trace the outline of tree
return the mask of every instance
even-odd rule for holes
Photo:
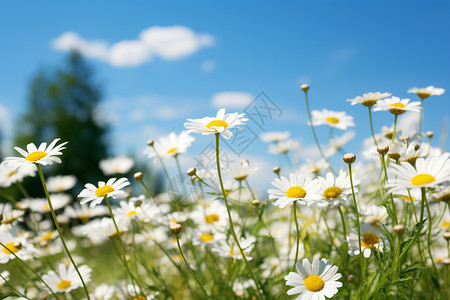
[[[102,178],[102,174],[99,168],[99,161],[108,156],[108,148],[107,139],[108,127],[98,123],[95,117],[96,110],[101,99],[101,92],[98,84],[93,81],[93,73],[91,68],[79,53],[73,51],[69,56],[64,68],[49,72],[39,72],[32,81],[29,94],[29,108],[16,126],[15,145],[24,146],[31,142],[37,144],[41,142],[49,142],[58,136],[63,141],[69,141],[62,155],[63,163],[51,168],[50,174],[68,175],[72,174],[84,182],[94,182]]]

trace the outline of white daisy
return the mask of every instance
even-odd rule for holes
[[[292,140],[287,140],[285,141],[281,141],[275,144],[271,144],[268,149],[269,153],[276,154],[283,154],[295,149],[297,149],[300,147],[300,143],[298,141]]]
[[[99,216],[103,216],[109,214],[108,208],[105,206],[97,206],[93,207],[87,206],[82,206],[77,203],[76,203],[72,206],[67,206],[64,211],[64,215],[69,218],[74,219],[79,219],[84,221],[88,220],[93,217]]]
[[[38,149],[33,143],[27,144],[27,151],[24,150],[18,147],[13,148],[20,153],[24,157],[7,157],[3,163],[7,163],[12,165],[16,168],[20,167],[20,166],[33,164],[50,165],[54,163],[62,163],[61,159],[57,156],[62,154],[61,150],[65,149],[64,145],[68,143],[65,142],[56,146],[56,144],[60,139],[56,137],[47,147],[47,143],[41,143]]]
[[[388,248],[388,243],[387,239],[383,236],[381,234],[377,228],[367,223],[363,223],[360,227],[361,238],[361,250],[365,258],[370,257],[371,252],[375,249],[379,251],[384,251],[385,247]],[[359,242],[358,233],[356,229],[352,229],[348,237],[347,236],[347,241],[350,247],[349,254],[352,255],[359,255]]]
[[[381,100],[376,103],[374,108],[373,111],[389,111],[393,114],[398,115],[402,114],[407,111],[412,111],[419,112],[421,108],[420,107],[420,102],[416,101],[417,102],[410,102],[410,99],[404,98],[406,99],[401,99],[398,97],[393,97]]]
[[[130,171],[134,164],[134,160],[130,158],[125,156],[117,156],[119,157],[115,157],[101,160],[99,164],[99,166],[105,176],[107,176],[117,174],[124,174]]]
[[[423,100],[433,95],[442,95],[445,91],[445,90],[441,88],[437,88],[433,86],[429,86],[425,88],[420,88],[414,87],[409,89],[408,92],[409,93],[414,93]]]
[[[61,175],[57,176],[50,177],[46,180],[47,188],[49,192],[62,192],[70,189],[74,187],[77,182],[77,180],[75,176],[72,175],[60,176]]]
[[[272,183],[277,189],[268,189],[269,199],[277,199],[273,205],[283,208],[292,202],[299,200],[299,204],[307,204],[313,200],[321,200],[320,189],[320,185],[317,179],[312,180],[310,177],[303,175],[298,175],[291,173],[290,176],[290,180],[283,176],[280,178],[276,178]]]
[[[167,136],[159,138],[151,147],[147,147],[144,151],[150,158],[154,157],[158,155],[163,158],[171,157],[175,157],[181,153],[187,153],[187,148],[191,145],[195,138],[190,135],[187,131],[183,131],[178,135],[174,132],[172,132]]]
[[[321,111],[315,110],[312,111],[312,124],[315,126],[327,124],[331,127],[340,129],[345,131],[349,127],[354,127],[355,125],[352,116],[348,115],[343,111],[332,111],[325,109]]]
[[[441,155],[432,156],[425,158],[418,158],[416,161],[416,169],[410,163],[403,163],[399,165],[391,164],[392,171],[396,178],[390,179],[386,185],[390,190],[391,193],[398,191],[398,190],[403,191],[404,189],[436,187],[445,182],[450,180],[450,154],[447,152]]]
[[[4,188],[8,187],[17,182],[22,182],[24,178],[29,176],[34,177],[37,170],[36,165],[24,165],[18,168],[13,165],[9,164],[0,164],[0,187],[4,187]]]
[[[353,99],[347,99],[347,101],[351,102],[351,105],[361,104],[368,107],[372,107],[373,105],[377,103],[378,100],[391,96],[391,94],[386,92],[386,93],[377,92],[373,93],[374,92],[370,92],[362,95],[363,96],[358,96]]]
[[[0,265],[5,263],[18,257],[22,260],[27,260],[32,258],[32,254],[36,251],[32,244],[28,242],[24,235],[20,235],[13,229],[6,230],[0,230],[0,242],[4,245],[0,245]]]
[[[243,160],[243,161],[233,164],[225,171],[228,175],[238,181],[240,181],[244,180],[250,175],[255,173],[258,169],[258,168],[254,166],[250,166],[249,162],[247,160]]]
[[[322,177],[318,177],[319,182],[321,189],[322,199],[318,200],[312,200],[309,205],[314,208],[319,208],[334,207],[338,206],[343,202],[347,200],[347,196],[352,195],[350,179],[349,175],[345,172],[341,172],[337,178],[330,172],[326,173],[326,178]],[[358,185],[359,181],[353,179],[354,186]],[[358,191],[355,187],[355,193]]]
[[[234,240],[228,242],[223,239],[218,243],[212,244],[212,251],[223,257],[229,257],[240,260],[243,259],[242,253]],[[240,238],[239,244],[244,252],[245,256],[248,260],[252,260],[252,257],[249,256],[254,247],[256,242],[256,237],[252,236],[248,236],[245,238]]]
[[[23,210],[14,209],[13,205],[10,203],[0,203],[0,214],[4,215],[3,216],[3,220],[0,223],[5,224],[9,224],[17,220],[21,221],[22,217],[25,213],[25,211]]]
[[[210,245],[226,240],[226,235],[218,232],[194,230],[193,232],[192,241],[193,245],[199,245],[203,248],[205,248],[205,246]]]
[[[290,136],[290,132],[289,131],[286,131],[282,132],[265,132],[260,134],[260,139],[264,142],[279,142],[286,139]]]
[[[421,157],[425,156],[424,149],[419,148],[414,144],[410,144],[403,153],[400,153],[400,161],[403,162],[407,162],[413,165],[415,164],[416,160],[420,157]]]
[[[311,299],[316,300],[325,300],[325,297],[331,298],[338,292],[338,288],[342,286],[342,282],[337,281],[343,274],[337,273],[338,267],[333,265],[333,264],[325,259],[320,260],[316,256],[311,264],[307,258],[303,259],[302,264],[298,263],[296,264],[297,272],[291,272],[283,279],[287,280],[286,285],[293,286],[287,293],[289,295],[299,294],[296,300],[307,300]]]
[[[82,198],[80,202],[82,205],[88,202],[91,202],[90,206],[93,207],[101,203],[105,197],[118,198],[122,198],[126,197],[127,193],[125,191],[119,190],[131,184],[130,183],[127,178],[121,178],[116,181],[116,178],[110,178],[106,183],[103,181],[99,181],[97,187],[89,183],[85,185],[85,189],[82,190],[78,196]]]
[[[355,131],[348,131],[343,134],[344,135],[334,137],[334,138],[329,141],[328,146],[325,152],[325,157],[330,157],[334,155],[334,154],[342,149],[342,147],[355,137],[356,134]]]
[[[239,125],[245,125],[245,123],[248,119],[244,117],[244,113],[240,114],[236,113],[225,114],[225,108],[220,108],[216,116],[217,117],[207,117],[200,119],[189,119],[184,125],[188,130],[188,132],[200,133],[200,134],[204,135],[220,133],[225,139],[230,139],[233,134],[229,129],[233,128]]]
[[[296,174],[304,174],[317,175],[323,170],[324,170],[328,169],[330,165],[329,164],[326,160],[322,159],[315,161],[308,158],[307,157],[306,163],[301,165]]]
[[[71,264],[68,266],[62,263],[58,265],[58,273],[52,270],[42,276],[42,278],[54,292],[65,292],[67,293],[75,289],[82,287],[82,282],[74,266]],[[77,267],[78,268],[85,283],[89,282],[91,278],[91,270],[87,265],[82,265]]]
[[[24,207],[28,208],[33,212],[37,212],[42,214],[50,212],[50,209],[47,198],[31,198],[19,201],[19,207],[24,208]],[[57,210],[67,206],[71,202],[72,198],[70,194],[65,194],[59,193],[61,194],[49,194],[50,198],[53,209]]]

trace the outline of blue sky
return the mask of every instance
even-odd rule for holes
[[[311,108],[344,111],[354,116],[358,135],[346,150],[359,152],[361,140],[369,135],[366,109],[361,106],[352,106],[344,100],[373,91],[389,92],[396,96],[416,100],[415,95],[405,93],[411,87],[433,85],[447,90],[446,94],[427,99],[425,105],[424,129],[440,132],[443,120],[449,120],[450,58],[450,1],[444,1],[234,1],[220,2],[204,1],[189,2],[185,1],[79,1],[70,3],[59,1],[2,1],[0,5],[0,35],[2,39],[0,62],[0,112],[2,129],[6,138],[11,137],[10,130],[18,116],[26,110],[27,89],[31,78],[38,70],[61,65],[67,53],[54,45],[55,40],[70,31],[91,47],[94,40],[106,47],[101,54],[91,54],[89,61],[95,69],[97,81],[103,86],[104,98],[100,113],[113,127],[112,141],[114,153],[123,154],[134,152],[140,153],[148,139],[183,130],[185,118],[197,118],[215,114],[218,107],[212,103],[213,95],[222,92],[238,92],[250,98],[263,92],[283,110],[282,116],[269,122],[264,130],[289,130],[304,146],[314,143],[307,122],[303,94],[299,87],[300,83],[310,83]],[[194,35],[192,49],[157,49],[150,53],[144,53],[140,62],[124,62],[120,52],[112,58],[99,58],[119,43],[123,46],[123,41],[137,41],[141,32],[150,28],[180,26]],[[386,113],[374,113],[376,130],[392,123],[392,116]],[[248,148],[249,155],[265,157],[266,146],[257,141]],[[209,138],[198,136],[193,149],[198,152],[209,142]],[[329,131],[325,128],[319,128],[320,139],[325,143]],[[243,107],[234,107],[228,111],[241,111]]]

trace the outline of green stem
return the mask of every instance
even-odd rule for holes
[[[9,282],[5,277],[1,275],[1,274],[0,272],[0,277],[3,279],[6,284],[7,285],[16,293],[20,296],[29,300],[31,299],[29,298],[25,295],[21,293],[11,284]]]
[[[220,133],[215,133],[216,141],[216,161],[219,180],[220,185],[225,204],[226,204],[227,212],[230,224],[230,228],[234,239],[239,249],[244,260],[249,273],[253,280],[255,284],[259,299],[263,299],[260,289],[260,284],[256,279],[254,275],[250,265],[240,244],[234,228],[234,227],[230,210],[226,194],[223,184],[221,173],[220,162],[219,151],[219,147]]]
[[[48,203],[53,221],[56,227],[61,241],[64,249],[76,271],[82,283],[85,292],[87,296],[88,300],[90,300],[89,291],[88,293],[87,287],[77,266],[66,244],[64,239],[58,222],[56,216],[55,212],[52,205],[46,184],[41,165],[39,164],[35,164],[38,170],[38,171]]]
[[[163,161],[161,157],[154,146],[153,144],[153,149],[158,159],[159,160],[164,172],[169,183],[170,188],[173,194],[175,191],[172,182],[170,178],[167,170]]]
[[[430,257],[432,263],[433,269],[435,273],[437,282],[438,282],[439,285],[439,277],[437,269],[432,255],[431,248],[431,241],[432,225],[432,221],[431,212],[429,206],[428,201],[425,201],[427,211],[428,215],[429,228],[427,238],[427,246]]]
[[[186,200],[188,199],[186,188],[184,182],[184,178],[183,174],[181,170],[181,167],[179,162],[178,155],[175,155],[174,157],[175,159],[178,171],[181,177],[182,183],[183,193]]]
[[[327,158],[324,154],[319,143],[315,130],[312,120],[311,111],[310,111],[308,95],[307,91],[305,91],[305,97],[308,115],[310,124],[315,142],[317,146],[321,156],[328,164],[330,169],[333,173],[336,173],[331,166]]]
[[[12,251],[5,245],[0,241],[0,245],[5,249],[10,252],[10,254],[14,255],[16,259],[20,261],[23,264],[39,279],[49,290],[56,299],[59,300],[59,299],[55,293],[54,292],[42,278],[39,274],[38,274],[24,261],[20,258]]]
[[[371,107],[368,107],[369,115],[370,124],[371,132],[374,143],[376,147],[378,146],[375,136],[374,130],[373,127],[373,122],[371,110]]]
[[[195,274],[192,270],[187,261],[183,253],[179,240],[178,234],[175,234],[177,242],[178,248],[182,257],[182,258],[186,265],[189,271],[196,281],[201,288],[206,298],[208,298],[208,296],[207,292],[205,288],[201,283]]]
[[[125,245],[121,236],[121,233],[116,222],[110,203],[109,199],[106,195],[104,198],[111,216],[114,225],[116,230],[117,236],[122,246],[123,250],[123,262],[127,272],[129,274],[131,282],[132,283],[135,294],[138,295],[135,283],[134,278],[128,265],[126,257],[126,250]],[[142,288],[141,291],[142,293]]]
[[[296,229],[296,250],[293,268],[293,272],[295,272],[298,257],[300,238],[300,232],[298,224],[297,215],[297,200],[295,200],[293,204],[293,212]]]
[[[392,143],[393,145],[395,141],[396,129],[397,122],[398,116],[399,115],[395,114],[394,121],[394,125],[392,137]]]
[[[394,202],[392,193],[389,193],[391,201],[394,217],[394,225],[397,225],[398,223],[398,219],[397,214],[396,207]],[[384,172],[386,182],[388,182],[388,176],[387,169],[385,161],[385,156],[383,155],[381,155],[382,168]]]

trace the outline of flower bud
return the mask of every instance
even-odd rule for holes
[[[176,235],[182,232],[182,226],[180,224],[174,223],[176,224],[171,224],[169,227],[169,229],[172,233]]]
[[[387,154],[389,150],[389,146],[387,145],[381,145],[377,147],[377,149],[378,153],[382,155],[386,155]]]
[[[447,266],[450,265],[450,258],[444,258],[443,260],[442,258],[442,263]]]
[[[190,176],[195,176],[196,174],[196,168],[192,167],[187,170],[187,174]]]
[[[273,169],[273,172],[277,174],[278,176],[280,172],[280,167],[279,166],[275,166]]]
[[[373,226],[375,226],[378,222],[379,221],[377,217],[373,216],[370,216],[366,218],[366,222]]]
[[[137,181],[142,181],[143,177],[143,173],[142,172],[138,172],[134,174],[134,179]]]
[[[256,199],[252,201],[252,205],[256,207],[260,205],[260,201]]]
[[[148,140],[147,143],[148,146],[153,146],[154,144],[154,140]]]
[[[420,144],[415,143],[414,146],[414,148],[416,151],[420,149]]]
[[[303,84],[302,83],[301,88],[304,92],[307,92],[309,89],[310,88],[309,84]]]
[[[405,230],[405,226],[402,224],[397,224],[399,225],[395,225],[393,229],[397,236],[402,236]]]
[[[434,136],[434,132],[432,131],[427,131],[426,133],[427,137],[432,138]]]
[[[348,164],[350,164],[354,163],[356,159],[356,155],[352,153],[348,153],[343,156],[343,158],[344,162]]]
[[[450,232],[445,232],[443,235],[443,236],[447,241],[450,240]]]
[[[356,281],[356,277],[355,276],[351,274],[351,275],[348,276],[347,281],[350,283],[355,283]]]
[[[140,207],[142,205],[143,201],[141,200],[135,200],[133,203],[134,207]]]

